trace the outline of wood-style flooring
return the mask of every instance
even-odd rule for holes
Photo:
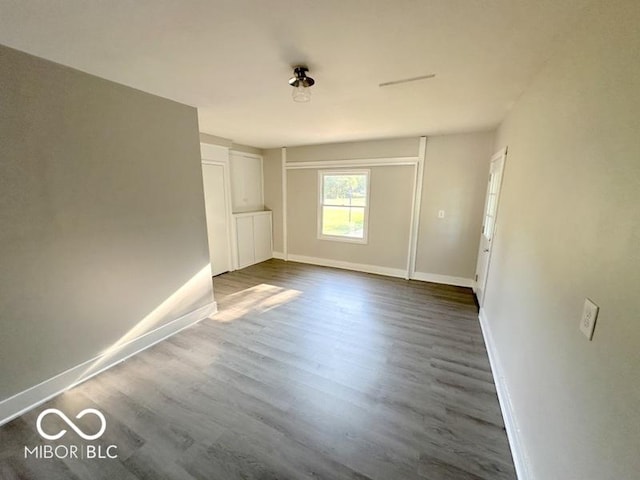
[[[273,260],[213,279],[219,313],[135,356],[0,428],[0,479],[154,479],[208,480],[217,479],[374,479],[389,480],[516,479],[472,293],[467,289]],[[71,431],[58,441],[44,441],[35,430],[36,417],[46,408],[59,408],[71,418],[89,406],[102,411],[107,421],[106,433],[98,440],[86,443]],[[24,446],[92,443],[117,446],[118,459],[24,459]],[[52,428],[69,428],[60,421]]]

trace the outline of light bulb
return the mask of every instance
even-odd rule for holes
[[[295,102],[309,102],[311,98],[311,92],[309,87],[305,85],[305,81],[299,81],[298,86],[293,88],[292,97]]]

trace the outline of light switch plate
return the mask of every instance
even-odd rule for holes
[[[438,213],[438,218],[444,218],[445,216],[445,211],[443,210],[439,210]]]
[[[585,302],[581,319],[580,324],[580,329],[586,337],[590,340],[592,339],[595,325],[596,321],[598,315],[599,307],[589,299],[587,298]]]

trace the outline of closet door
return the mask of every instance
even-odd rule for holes
[[[228,211],[226,189],[225,169],[222,165],[212,164],[202,164],[207,226],[212,275],[217,275],[231,270],[230,259],[230,238],[227,219]]]

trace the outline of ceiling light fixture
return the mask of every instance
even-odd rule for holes
[[[313,86],[316,81],[312,78],[307,76],[308,68],[305,66],[296,66],[294,69],[294,76],[289,79],[289,83],[294,89],[292,93],[293,100],[296,102],[309,102],[311,98],[311,92],[309,87]]]

